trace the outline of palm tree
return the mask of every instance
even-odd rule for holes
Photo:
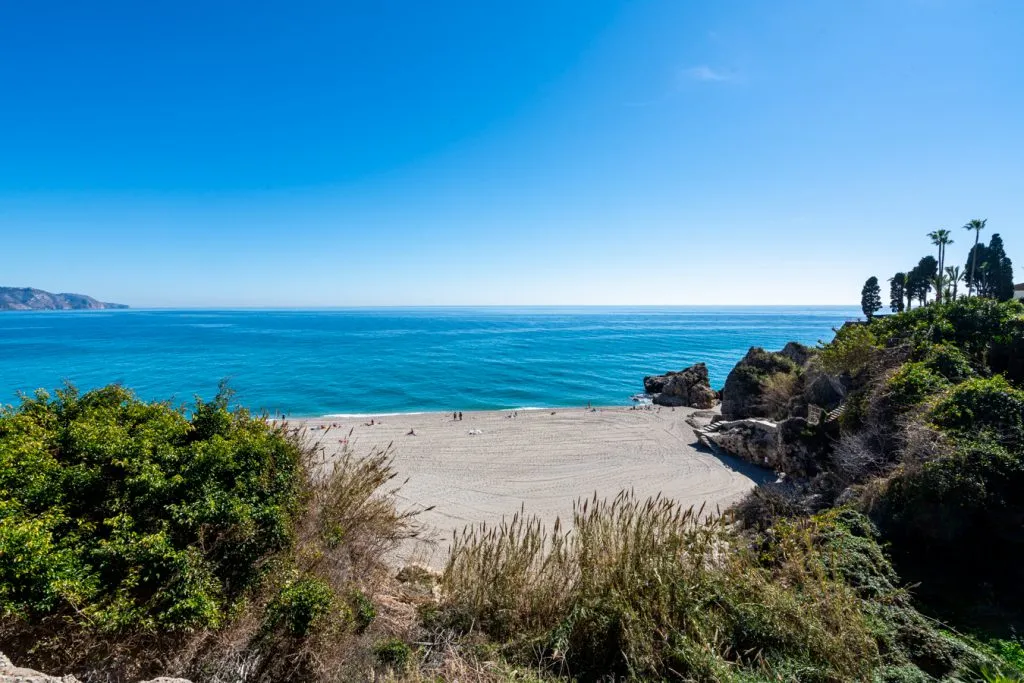
[[[971,296],[973,292],[973,286],[975,281],[977,261],[977,249],[980,236],[980,231],[985,228],[988,219],[973,219],[962,227],[966,230],[973,230],[975,233],[975,244],[972,253],[970,278],[968,281],[969,289],[968,296]]]
[[[944,271],[944,263],[945,249],[946,245],[953,243],[951,236],[951,231],[946,229],[939,229],[927,234],[934,245],[938,246],[938,272],[940,277]],[[941,302],[942,298],[942,288],[937,288],[936,293],[936,302]]]
[[[935,303],[941,303],[942,299],[942,295],[949,281],[946,275],[939,271],[931,279],[931,283],[935,289]]]
[[[948,266],[944,269],[947,275],[948,281],[952,286],[952,300],[957,299],[958,287],[958,283],[964,279],[959,266]]]

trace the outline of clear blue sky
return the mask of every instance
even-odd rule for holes
[[[987,217],[1024,276],[1024,6],[1019,0],[651,1],[348,2],[42,1],[0,5],[0,284],[79,292],[138,306],[278,306],[468,304],[693,304],[856,303],[867,275],[885,278],[931,251],[924,233],[943,226],[957,229],[947,260],[962,263],[970,236],[958,227],[973,217]]]

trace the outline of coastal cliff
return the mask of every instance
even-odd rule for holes
[[[127,305],[114,303],[102,302],[86,295],[70,293],[52,293],[33,288],[0,287],[0,311],[21,310],[87,310],[110,309],[127,309]]]

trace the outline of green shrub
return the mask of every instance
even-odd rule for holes
[[[953,454],[924,463],[920,468],[907,468],[893,477],[871,514],[889,542],[894,563],[904,580],[921,584],[916,591],[923,598],[946,611],[959,611],[995,601],[1000,609],[1018,610],[1024,607],[1024,569],[1019,558],[1024,556],[1024,533],[1019,520],[1024,519],[1024,452],[1010,450],[990,438],[970,439],[963,438],[955,442]]]
[[[870,326],[875,336],[885,344],[908,343],[916,349],[926,349],[935,344],[948,344],[956,347],[981,366],[987,366],[989,353],[995,346],[1010,343],[1019,338],[1024,307],[1018,301],[1000,302],[980,297],[960,298],[952,302],[921,307],[899,315],[881,317],[874,320]]]
[[[835,338],[821,349],[819,356],[823,368],[827,373],[838,376],[856,377],[862,374],[876,357],[879,350],[878,340],[871,327],[864,325],[845,325],[837,331]]]
[[[335,596],[330,586],[324,581],[316,577],[304,577],[285,584],[275,599],[267,607],[267,625],[272,628],[280,626],[293,636],[304,637],[325,623],[331,614],[337,610]]]
[[[1000,639],[996,639],[988,643],[995,653],[1001,659],[1003,664],[1012,668],[1019,673],[1024,674],[1024,648],[1019,640]]]
[[[925,367],[949,381],[955,383],[961,382],[977,375],[965,354],[956,347],[949,344],[939,344],[930,347],[924,355],[923,363]]]
[[[349,601],[353,614],[355,630],[358,633],[363,633],[371,624],[376,617],[377,613],[372,601],[361,591],[354,589],[349,596]]]
[[[897,411],[903,412],[923,402],[928,398],[937,394],[950,384],[943,376],[933,371],[924,363],[906,363],[890,377],[887,383],[887,396],[890,406]]]
[[[300,505],[301,449],[279,430],[242,410],[230,411],[225,393],[210,403],[198,401],[190,414],[165,404],[140,402],[127,389],[112,386],[81,394],[72,388],[23,398],[20,406],[0,410],[0,548],[0,613],[34,621],[57,614],[105,629],[178,629],[220,625],[237,599],[259,582],[268,559],[292,542],[292,520]]]
[[[932,415],[933,422],[941,428],[974,439],[977,434],[988,432],[999,442],[1011,448],[1024,448],[1024,391],[1013,388],[1001,375],[987,379],[972,379],[957,386],[935,408]]]
[[[412,651],[410,647],[402,641],[396,638],[391,638],[376,644],[373,649],[374,654],[379,662],[385,665],[398,669],[404,669],[411,659]]]

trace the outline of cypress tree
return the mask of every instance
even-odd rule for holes
[[[985,254],[985,265],[984,270],[987,277],[988,295],[1000,301],[1006,301],[1013,298],[1013,270],[1011,260],[1006,256],[1001,236],[997,233],[992,235]]]
[[[898,272],[889,280],[890,284],[890,308],[893,313],[902,313],[904,310],[904,304],[906,273]]]
[[[868,320],[872,319],[874,315],[882,306],[879,283],[877,277],[873,276],[866,281],[862,291],[861,306],[864,313]]]
[[[979,243],[971,248],[966,260],[964,274],[964,280],[968,287],[970,292],[975,292],[980,296],[988,296],[986,290],[987,278],[984,264],[987,262],[987,246],[983,243]],[[974,264],[976,258],[977,265]]]
[[[935,257],[929,255],[922,258],[917,265],[910,273],[909,295],[918,299],[919,303],[923,305],[926,301],[927,295],[932,288],[932,283],[937,273],[938,267],[938,263]]]

